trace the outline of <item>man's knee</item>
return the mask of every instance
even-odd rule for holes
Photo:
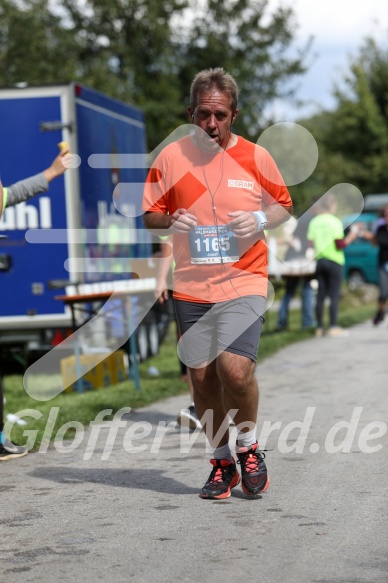
[[[190,374],[194,389],[197,394],[204,394],[209,392],[209,388],[213,387],[219,383],[217,373],[214,367],[210,368],[206,367],[204,368],[190,368]]]
[[[239,391],[241,393],[252,390],[252,384],[256,384],[254,373],[255,369],[255,363],[248,358],[230,353],[232,355],[226,358],[222,364],[218,368],[218,374],[222,384],[226,389],[231,388],[235,391]]]

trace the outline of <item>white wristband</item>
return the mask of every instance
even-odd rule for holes
[[[259,232],[265,230],[267,226],[267,218],[264,212],[262,211],[253,211],[252,214],[256,217],[258,225],[257,232]]]

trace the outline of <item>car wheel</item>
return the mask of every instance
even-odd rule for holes
[[[348,286],[350,290],[355,290],[359,288],[366,283],[366,281],[362,273],[358,270],[354,270],[349,274],[348,279]]]

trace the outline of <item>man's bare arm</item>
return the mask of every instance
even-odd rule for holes
[[[265,210],[265,214],[267,218],[267,229],[271,229],[275,228],[285,222],[288,221],[293,212],[293,206],[283,206],[279,204],[275,203],[270,205],[266,206]]]
[[[258,219],[253,212],[243,211],[241,210],[228,213],[228,217],[232,219],[228,224],[228,228],[234,232],[235,236],[241,239],[246,239],[250,238],[258,232],[259,222],[258,224]],[[275,203],[265,208],[265,215],[267,219],[267,222],[263,229],[274,228],[288,220],[292,213],[292,207],[284,207],[276,203]]]
[[[171,216],[163,213],[153,212],[145,212],[143,216],[143,222],[146,228],[151,230],[154,229],[168,229],[171,224]]]
[[[178,209],[171,215],[167,215],[163,213],[153,212],[146,212],[143,216],[143,220],[144,224],[147,229],[169,229],[171,234],[182,234],[187,233],[195,227],[197,223],[195,216],[187,212],[187,209]]]

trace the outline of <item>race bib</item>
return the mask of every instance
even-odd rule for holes
[[[234,263],[239,260],[238,241],[232,232],[227,230],[227,225],[219,225],[218,227],[214,226],[196,226],[189,234],[189,241],[191,256],[191,264],[209,264],[230,263]]]

